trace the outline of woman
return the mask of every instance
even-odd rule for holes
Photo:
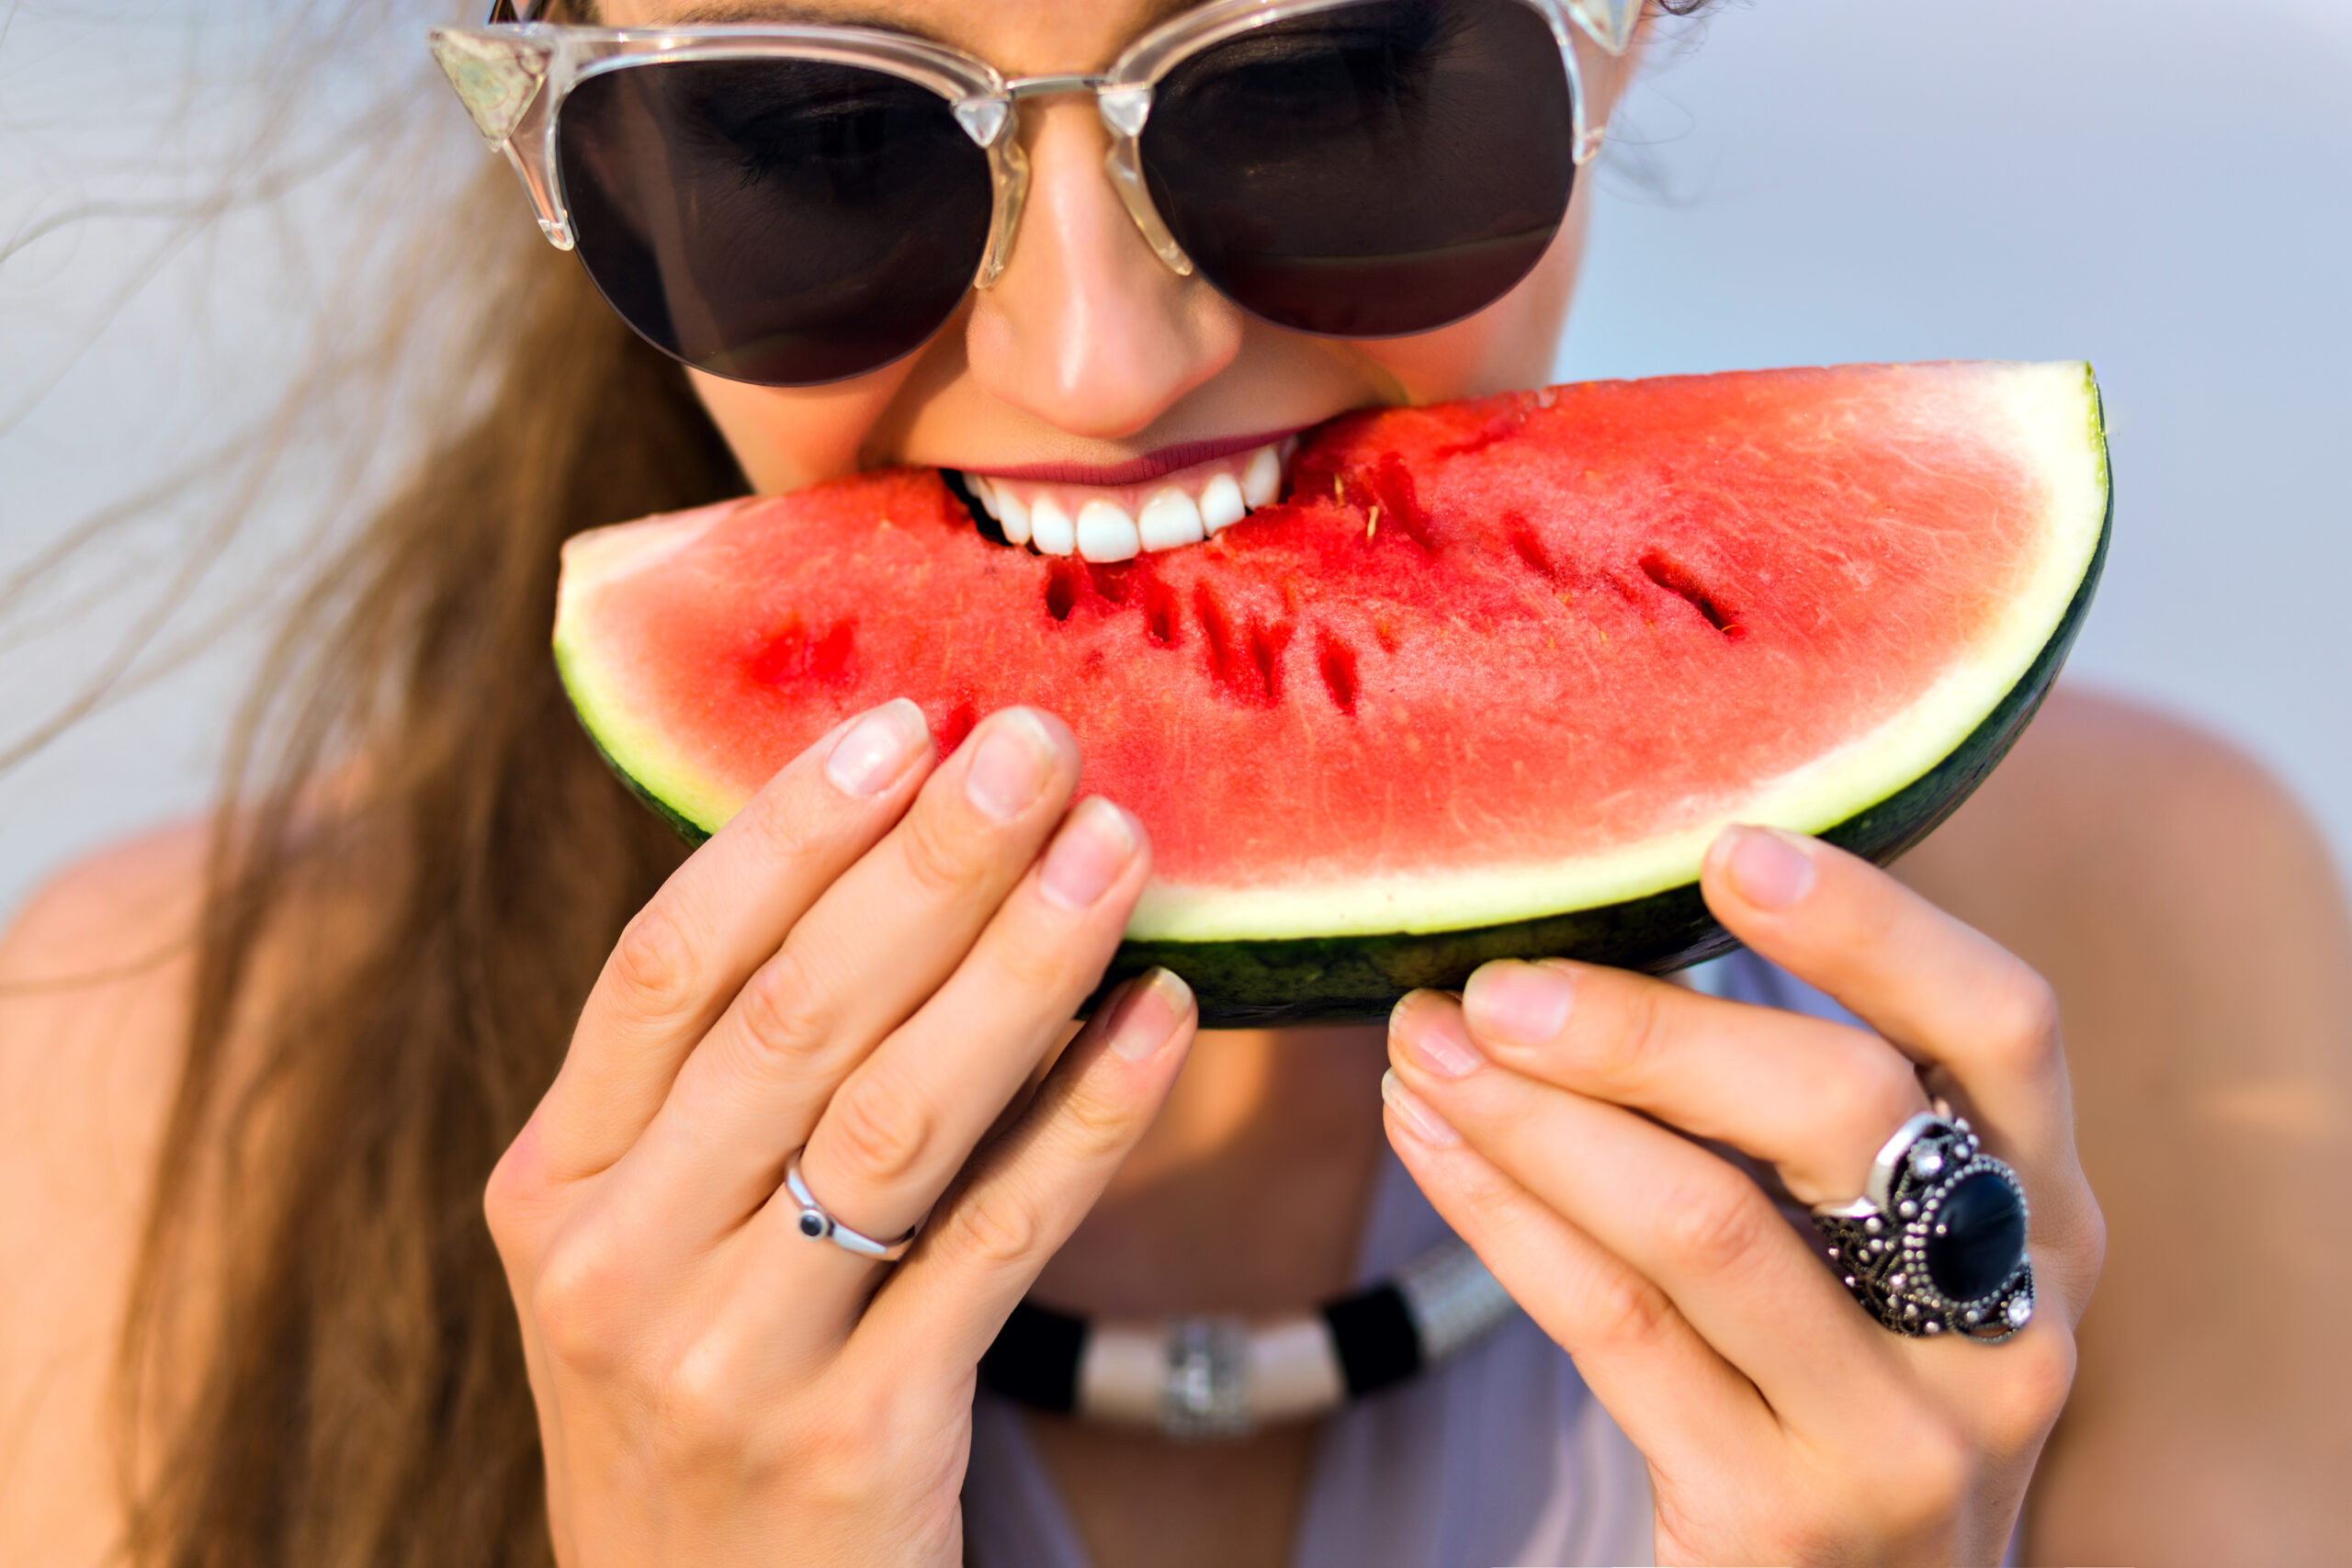
[[[1053,715],[996,714],[945,760],[903,704],[845,722],[691,858],[606,775],[571,721],[544,652],[559,542],[582,527],[895,462],[957,468],[1002,506],[1140,505],[1138,476],[1200,499],[1233,452],[1358,405],[1462,397],[1540,379],[1575,280],[1580,203],[1525,271],[1406,336],[1351,337],[1213,262],[1215,203],[1105,178],[1118,104],[1064,80],[1023,96],[991,154],[1025,150],[1029,187],[999,275],[916,310],[923,250],[990,197],[951,164],[884,165],[910,100],[865,101],[802,62],[760,79],[768,122],[633,70],[566,147],[576,243],[623,322],[560,256],[514,258],[494,385],[319,590],[267,789],[72,870],[24,910],[0,955],[8,1256],[0,1348],[9,1438],[0,1558],[208,1563],[1075,1562],[1898,1560],[2318,1558],[2346,1535],[2337,1293],[2351,1247],[2327,1186],[2344,1149],[2352,979],[2344,909],[2312,830],[2267,781],[2212,743],[2115,705],[2063,695],[1982,795],[1892,878],[1809,840],[1734,829],[1708,857],[1710,904],[1762,959],[1700,990],[1577,965],[1509,964],[1400,1005],[1388,1029],[1201,1035],[1181,980],[1149,976],[1062,1044],[1150,868],[1149,843],[1115,803],[1072,799],[1080,758]],[[1079,1314],[1283,1314],[1346,1292],[1446,1225],[1476,1248],[1527,1315],[1389,1394],[1235,1440],[1182,1444],[974,1397],[979,1359],[1023,1296]],[[1934,1096],[1955,1101],[2030,1194],[2035,1313],[1998,1346],[1896,1337],[1865,1316],[1755,1177],[1800,1204],[1845,1203]],[[820,1],[789,15],[935,39],[1013,77],[1091,72],[1215,6]],[[1462,1],[1332,8],[1306,36],[1401,98],[1396,73],[1535,7]],[[864,259],[690,225],[821,164]],[[1621,84],[1607,5],[1573,38],[1588,130]],[[1299,129],[1203,115],[1193,144],[1213,175]],[[729,186],[693,183],[712,129],[729,147],[795,151]],[[1533,49],[1496,79],[1556,95],[1556,52]],[[514,108],[493,70],[468,96],[488,130]],[[901,1263],[830,1244],[920,1230]],[[1197,272],[1170,265],[1152,226],[1183,220]],[[1202,103],[1252,65],[1203,55]],[[677,20],[684,7],[631,0],[605,22]],[[1357,168],[1334,209],[1378,196]],[[1370,289],[1353,306],[1441,305]]]

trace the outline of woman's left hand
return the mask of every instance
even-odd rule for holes
[[[2052,991],[2026,964],[1858,859],[1814,840],[1736,828],[1710,850],[1702,886],[1716,917],[1749,946],[1840,1001],[1878,1032],[1703,996],[1653,978],[1566,962],[1490,964],[1472,977],[1462,998],[1416,992],[1392,1016],[1387,1122],[1391,1141],[1430,1201],[1577,1367],[1647,1461],[1655,1497],[1658,1562],[1804,1562],[1836,1560],[1995,1563],[2002,1559],[2037,1457],[2070,1389],[2077,1323],[2101,1265],[2104,1226],[2073,1148],[2068,1082]],[[1933,1097],[1948,1098],[2028,1192],[2036,1312],[2026,1328],[2000,1345],[1894,1335],[1868,1317],[1826,1267],[1819,1242],[1792,1225],[1751,1176],[1697,1139],[1726,1145],[1775,1168],[1790,1194],[1807,1206],[1855,1198],[1880,1147]]]

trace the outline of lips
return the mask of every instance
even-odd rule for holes
[[[1264,432],[1175,443],[1117,464],[1093,465],[1067,462],[1048,462],[973,470],[989,478],[1104,487],[1138,486],[1176,473],[1181,469],[1238,454],[1246,456],[1261,446],[1278,446],[1308,427],[1297,425]]]
[[[1028,546],[1044,554],[1106,562],[1199,543],[1279,498],[1296,437],[1253,438],[1247,447],[1223,441],[1170,448],[1114,468],[1086,470],[1047,464],[990,472],[965,471],[967,487],[1014,546]]]

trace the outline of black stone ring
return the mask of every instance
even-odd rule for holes
[[[922,1221],[894,1240],[887,1241],[866,1235],[838,1222],[816,1201],[800,1172],[800,1153],[796,1150],[787,1163],[785,1188],[797,1207],[796,1227],[802,1235],[812,1240],[825,1240],[851,1253],[877,1261],[893,1263],[904,1256],[922,1227]]]
[[[1984,1152],[1968,1122],[1940,1109],[1912,1117],[1881,1147],[1863,1196],[1849,1203],[1816,1207],[1812,1213],[1833,1267],[1861,1306],[1888,1329],[1905,1336],[1954,1334],[1990,1344],[2008,1338],[2030,1321],[2034,1304],[2032,1272],[2027,1251],[2029,1213],[2024,1192],[2011,1167]]]

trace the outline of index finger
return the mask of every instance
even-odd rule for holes
[[[1449,1028],[1464,1028],[1489,1058],[1520,1073],[1587,1096],[1632,1107],[1700,1138],[1725,1143],[1776,1168],[1792,1195],[1809,1204],[1847,1200],[1861,1191],[1876,1152],[1894,1131],[1929,1104],[1914,1066],[1884,1041],[1866,1032],[1792,1012],[1711,998],[1655,978],[1552,959],[1534,964],[1508,960],[1485,965],[1469,977],[1458,1014],[1431,1006],[1425,992],[1399,1002],[1391,1029],[1444,1050]]]
[[[591,992],[562,1068],[531,1121],[541,1173],[556,1180],[578,1179],[609,1168],[631,1146],[663,1102],[682,1063],[753,972],[771,956],[816,899],[901,818],[933,761],[933,741],[921,708],[902,697],[846,721],[789,762],[729,822],[685,862],[625,929]]]
[[[1766,829],[1733,828],[1719,837],[1707,854],[1702,886],[1712,911],[1749,947],[1838,1000],[1913,1059],[1945,1070],[1977,1109],[1989,1133],[2024,1161],[2071,1164],[2071,1101],[2053,992],[2023,961],[1868,863],[1818,840]]]

